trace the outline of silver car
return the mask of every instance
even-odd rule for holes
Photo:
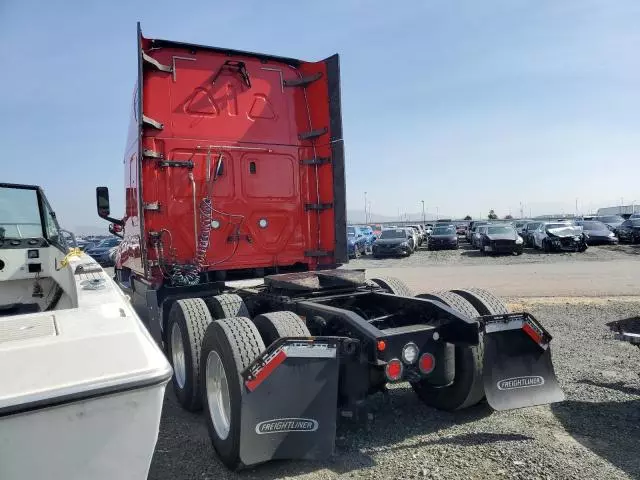
[[[584,251],[587,247],[584,239],[582,226],[578,226],[571,222],[556,221],[556,222],[551,221],[549,222],[542,222],[538,228],[533,233],[533,245],[535,249],[541,249],[546,252],[553,251]]]
[[[416,250],[419,244],[419,239],[417,230],[413,228],[409,227],[405,227],[405,230],[412,236],[413,242],[412,247],[412,251]]]
[[[419,238],[419,244],[421,245],[427,238],[427,234],[423,226],[421,225],[408,225],[411,227],[418,230]]]

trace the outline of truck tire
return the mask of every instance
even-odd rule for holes
[[[408,297],[413,297],[414,295],[413,291],[402,281],[394,277],[380,277],[376,278],[371,278],[370,280],[375,283],[389,293],[396,295]]]
[[[213,321],[206,304],[201,298],[190,298],[176,301],[171,308],[169,315],[167,334],[167,352],[174,371],[172,382],[176,397],[183,408],[189,411],[197,411],[201,409],[201,400],[199,374],[200,368],[200,354],[202,342],[207,327]]]
[[[480,315],[498,315],[510,313],[505,303],[500,298],[485,290],[477,288],[471,288],[467,289],[457,289],[450,291],[464,298],[478,311]]]
[[[455,293],[447,291],[438,291],[440,292],[418,294],[414,296],[417,298],[424,298],[439,301],[447,305],[460,313],[462,313],[473,319],[478,316],[478,313],[471,303]]]
[[[481,401],[484,397],[484,388],[482,372],[483,368],[484,345],[482,336],[478,346],[455,346],[455,375],[452,383],[444,387],[430,385],[426,379],[418,382],[412,382],[411,385],[420,400],[427,405],[444,411],[454,411],[470,407]],[[462,297],[450,292],[439,292],[431,294],[421,294],[416,297],[436,299],[456,310],[472,318],[478,317],[478,313],[472,305]]]
[[[204,299],[211,314],[214,319],[232,318],[239,317],[250,317],[249,312],[244,302],[240,296],[236,294],[223,294],[204,298]]]
[[[201,359],[202,370],[201,381],[202,401],[210,439],[221,461],[229,468],[234,470],[241,466],[240,453],[240,437],[242,396],[246,394],[240,373],[252,363],[265,348],[264,344],[256,327],[247,317],[219,319],[208,326],[203,341]]]
[[[272,312],[256,316],[253,321],[265,345],[268,346],[278,339],[285,337],[310,337],[311,335],[306,325],[298,315],[289,311],[279,311],[277,312]]]

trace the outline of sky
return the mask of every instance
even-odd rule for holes
[[[348,209],[363,210],[365,191],[373,214],[419,213],[423,199],[427,214],[485,216],[491,208],[499,215],[541,214],[592,210],[599,207],[640,201],[640,3],[636,0],[440,0],[404,2],[365,0],[203,2],[191,1],[75,1],[60,2],[0,0],[0,112],[0,181],[41,184],[64,227],[104,225],[95,212],[95,185],[106,185],[111,189],[112,213],[123,212],[124,186],[122,160],[136,70],[136,21],[140,21],[145,36],[316,60],[340,53]]]

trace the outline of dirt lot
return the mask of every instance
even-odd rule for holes
[[[355,268],[374,268],[415,266],[440,265],[484,265],[531,264],[585,261],[610,261],[630,259],[640,259],[640,245],[632,245],[624,244],[612,246],[593,246],[583,253],[564,252],[547,253],[529,248],[525,249],[524,253],[518,256],[510,255],[483,255],[478,250],[473,248],[467,243],[461,242],[459,250],[447,250],[429,251],[421,247],[409,257],[401,258],[386,258],[376,259],[371,256],[364,256],[356,260],[351,260],[349,265]]]
[[[640,300],[633,301],[580,299],[513,300],[514,308],[526,308],[542,321],[554,336],[553,349],[556,371],[567,398],[564,403],[500,413],[492,412],[486,404],[456,413],[444,413],[423,406],[407,385],[400,385],[392,390],[390,405],[386,405],[380,394],[369,399],[376,412],[376,420],[367,427],[341,423],[338,429],[336,451],[332,458],[323,462],[284,461],[267,464],[238,474],[228,472],[217,460],[210,444],[202,416],[184,412],[179,408],[169,386],[156,450],[149,478],[158,480],[239,478],[244,479],[270,479],[293,478],[305,479],[370,478],[398,479],[419,478],[465,479],[470,478],[611,479],[640,478],[640,457],[637,453],[640,442],[640,349],[612,339],[605,325],[607,321],[639,315]]]

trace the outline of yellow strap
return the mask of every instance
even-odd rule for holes
[[[69,252],[65,256],[62,260],[60,264],[60,268],[63,268],[67,266],[71,257],[76,256],[81,256],[82,254],[82,250],[78,248],[71,248]]]

